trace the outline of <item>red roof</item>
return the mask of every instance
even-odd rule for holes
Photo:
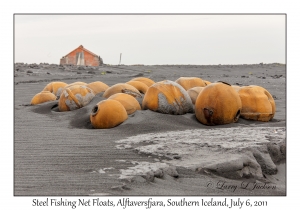
[[[86,49],[81,45],[79,47],[71,51],[71,52],[64,56],[62,57],[65,57],[72,53],[74,51],[78,49],[78,48],[82,48],[82,50],[87,52],[92,55],[97,57],[99,56],[90,51]]]

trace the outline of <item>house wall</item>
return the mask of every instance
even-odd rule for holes
[[[99,60],[99,58],[90,54],[86,52],[84,52],[84,55],[85,65],[92,66],[98,66],[100,65]]]

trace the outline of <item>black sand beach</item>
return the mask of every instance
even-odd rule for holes
[[[285,163],[286,131],[286,66],[282,64],[222,65],[157,65],[105,66],[93,67],[62,66],[51,64],[26,64],[16,63],[14,73],[14,196],[57,196],[90,195],[94,196],[115,195],[119,196],[130,195],[179,195],[183,196],[228,195],[250,196],[255,195],[286,195],[286,167]],[[247,120],[240,118],[238,122],[220,126],[206,126],[197,121],[195,114],[175,115],[162,114],[146,110],[136,111],[123,124],[111,129],[92,129],[89,116],[94,105],[104,99],[99,93],[87,106],[77,110],[66,112],[58,112],[55,108],[57,101],[33,106],[29,105],[33,96],[41,91],[49,82],[58,81],[69,83],[80,81],[88,83],[99,80],[110,86],[119,83],[126,82],[135,77],[147,77],[157,82],[167,79],[174,81],[182,76],[187,77],[198,77],[212,82],[221,81],[240,86],[257,85],[264,87],[272,94],[276,104],[275,117],[269,122],[262,122]],[[246,175],[248,169],[251,173],[247,176],[239,177],[239,172],[243,171]]]

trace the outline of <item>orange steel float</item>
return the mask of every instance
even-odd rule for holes
[[[50,101],[55,101],[57,97],[52,93],[49,91],[41,91],[41,92],[37,94],[33,97],[31,101],[31,105],[35,105]]]
[[[181,77],[179,78],[178,78],[175,82],[182,86],[185,90],[188,90],[194,87],[205,87],[206,85],[202,79],[197,77]]]
[[[108,98],[113,95],[117,93],[125,93],[131,95],[135,97],[141,97],[141,95],[139,91],[134,87],[131,85],[124,83],[118,83],[110,87],[104,92],[103,97]]]
[[[100,102],[93,108],[91,113],[90,116],[90,120],[93,127],[99,129],[105,129],[114,127],[124,122],[128,117],[127,113],[124,107],[119,101],[115,100],[108,99]]]
[[[104,83],[99,81],[94,81],[96,82],[92,82],[86,85],[86,86],[94,91],[94,94],[97,94],[105,91],[110,87]]]
[[[109,97],[108,99],[116,100],[120,102],[124,107],[128,115],[132,114],[133,113],[137,110],[141,110],[141,107],[138,101],[133,96],[123,93],[118,93]]]
[[[203,80],[203,81],[206,85],[206,86],[210,84],[211,84],[211,82],[206,80]]]
[[[65,88],[66,88],[76,85],[87,85],[87,83],[79,81],[76,82],[68,84]]]
[[[269,121],[273,118],[275,114],[276,108],[275,102],[271,94],[265,89],[263,87],[251,85],[252,86],[247,86],[241,87],[238,91],[238,93],[241,99],[242,103],[241,117],[245,119],[255,120],[262,121]]]
[[[240,98],[237,92],[230,85],[219,82],[217,83],[213,83],[207,86],[202,90],[198,96],[195,104],[195,108],[196,118],[202,123],[206,125],[219,125],[231,123],[238,121],[241,111],[242,107],[242,103]]]
[[[145,84],[149,87],[155,83],[154,81],[148,78],[144,77],[136,77],[138,78],[134,78],[130,81],[137,81],[141,82]]]
[[[177,83],[169,80],[165,80],[154,84],[149,88],[144,97],[142,104],[142,109],[149,109],[158,112],[168,114],[172,114],[176,115],[183,114],[190,112],[193,112],[193,105],[189,95],[186,90]]]
[[[134,87],[141,93],[145,94],[147,91],[149,87],[144,83],[143,83],[139,81],[130,81],[125,83],[131,85]]]
[[[95,95],[93,91],[89,88],[84,85],[73,85],[69,87],[64,89],[60,97],[58,104],[59,111],[70,111],[78,109],[85,106],[93,99]]]
[[[57,81],[56,82],[52,82],[46,85],[44,89],[42,90],[45,91],[49,91],[58,97],[59,97],[62,91],[68,84],[63,82]]]
[[[187,91],[187,92],[189,95],[191,99],[193,104],[195,104],[197,98],[199,94],[205,87],[196,87],[192,88],[188,90]]]
[[[238,92],[242,87],[237,85],[230,85]]]

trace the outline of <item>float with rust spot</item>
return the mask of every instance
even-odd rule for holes
[[[37,94],[33,97],[31,101],[31,105],[35,105],[43,103],[50,101],[55,101],[57,97],[52,93],[49,91],[41,91],[41,92]]]
[[[58,104],[59,111],[70,111],[75,110],[81,108],[85,106],[93,99],[95,95],[93,91],[89,88],[84,85],[73,85],[69,87],[64,89],[60,97]]]
[[[238,93],[241,99],[242,104],[241,117],[245,119],[256,120],[261,121],[265,121],[265,122],[269,121],[273,118],[275,114],[276,108],[275,102],[272,96],[265,88],[258,86],[250,85],[252,86],[245,86],[241,87],[238,91]]]
[[[124,107],[119,101],[110,99],[106,99],[96,104],[92,110],[91,114],[90,115],[90,120],[93,127],[97,129],[106,129],[115,127],[124,122],[128,117],[127,113]]]
[[[193,105],[191,99],[186,90],[177,83],[169,80],[165,80],[154,84],[149,88],[144,97],[142,104],[142,109],[150,109],[150,110],[166,114],[181,115],[189,112],[193,112]]]
[[[188,90],[195,87],[205,87],[206,85],[206,84],[201,78],[195,77],[182,77],[178,78],[175,82],[182,86],[185,90]]]
[[[209,125],[219,125],[237,122],[240,116],[241,111],[242,107],[242,103],[240,98],[238,94],[229,84],[221,82],[212,83],[204,88],[197,97],[195,105],[195,111],[196,117],[202,124]]]

